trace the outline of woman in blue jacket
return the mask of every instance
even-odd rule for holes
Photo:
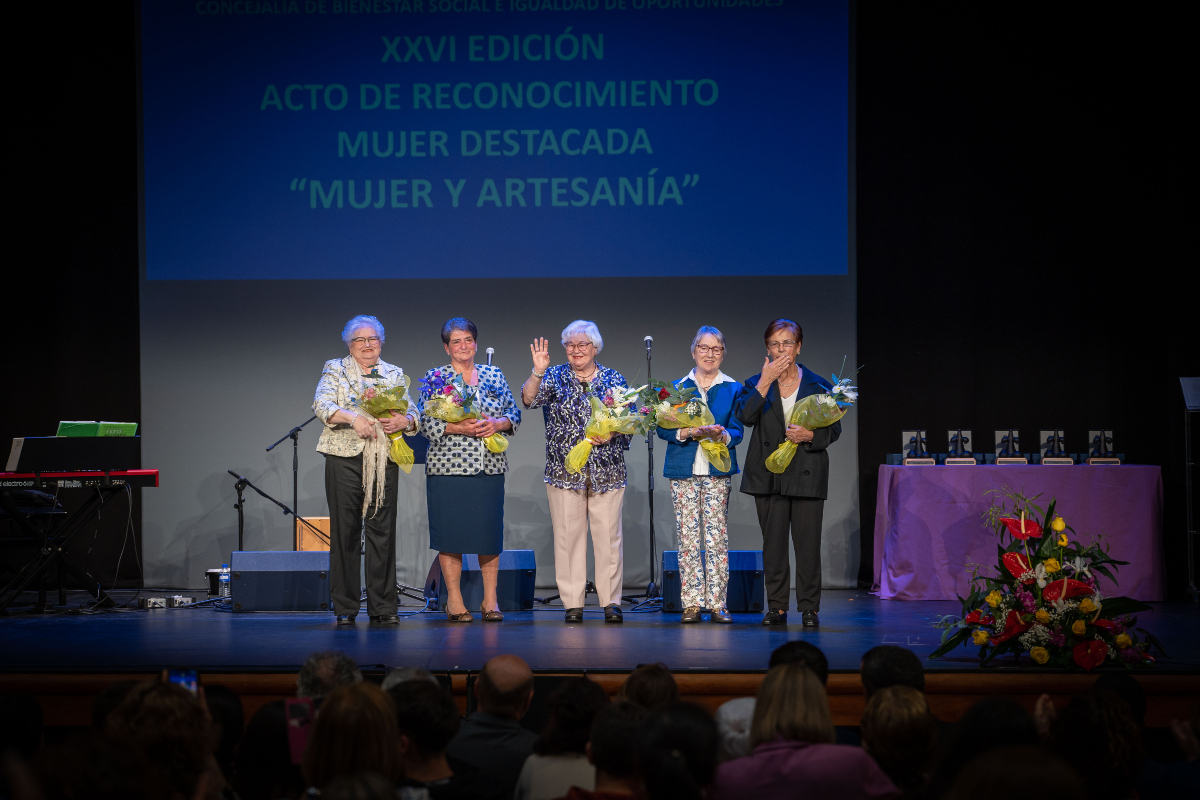
[[[732,475],[738,473],[735,447],[742,440],[743,426],[733,413],[742,385],[719,369],[725,354],[725,339],[716,327],[703,326],[698,331],[690,348],[696,368],[674,384],[680,389],[694,387],[713,415],[716,424],[697,428],[657,429],[658,435],[668,443],[663,475],[670,480],[676,520],[683,624],[700,622],[702,606],[711,609],[712,622],[729,623],[733,621],[727,609],[728,559],[727,514]],[[698,441],[706,438],[725,442],[730,452],[729,470],[723,472],[710,462]],[[702,552],[708,553],[702,563]]]

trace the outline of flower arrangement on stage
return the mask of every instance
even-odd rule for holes
[[[1098,542],[1085,547],[1073,537],[1077,534],[1056,511],[1054,499],[1044,511],[1035,502],[1040,495],[1029,498],[1005,488],[991,491],[999,496],[984,516],[989,527],[994,528],[999,539],[996,577],[981,576],[976,564],[967,598],[959,598],[963,605],[962,617],[945,617],[935,625],[943,628],[942,645],[929,656],[935,659],[968,642],[979,647],[979,656],[984,665],[1006,652],[1018,657],[1026,651],[1036,665],[1068,669],[1077,666],[1089,671],[1106,663],[1130,668],[1153,664],[1150,645],[1163,649],[1155,637],[1137,625],[1135,614],[1151,607],[1128,597],[1105,597],[1097,585],[1102,577],[1116,585],[1115,569],[1129,562],[1115,560]]]
[[[475,403],[478,395],[478,387],[466,383],[461,375],[452,371],[434,370],[429,381],[422,380],[423,413],[449,423],[456,423],[471,419],[479,419],[481,415]],[[508,449],[508,438],[497,432],[483,439],[486,448],[493,453],[501,453]]]
[[[565,460],[565,468],[570,473],[578,473],[582,471],[592,451],[593,445],[589,438],[620,434],[645,434],[654,427],[654,416],[650,407],[639,403],[644,392],[648,390],[649,385],[636,388],[611,387],[600,398],[593,394],[588,395],[591,413],[584,430],[584,438],[570,450]]]
[[[390,380],[379,374],[376,367],[367,377],[376,379],[374,385],[367,387],[358,400],[358,406],[363,412],[377,419],[390,418],[394,415],[402,416],[406,414],[408,407],[406,392],[409,385],[409,378],[402,372],[397,380]],[[410,473],[415,461],[414,453],[400,432],[386,434],[390,441],[389,456],[405,473]]]
[[[793,407],[789,420],[789,425],[801,425],[810,431],[830,426],[840,420],[856,402],[858,396],[857,387],[851,385],[852,377],[840,378],[833,373],[834,384],[828,393],[812,394],[797,401]],[[769,471],[776,474],[782,474],[790,464],[798,448],[796,443],[786,440],[766,459],[766,466]]]

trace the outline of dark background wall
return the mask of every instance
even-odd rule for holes
[[[1135,462],[1163,465],[1165,492],[1164,536],[1172,597],[1181,597],[1186,584],[1182,403],[1177,376],[1200,374],[1197,342],[1195,256],[1183,247],[1194,158],[1184,143],[1186,97],[1184,24],[1151,9],[1113,13],[1032,4],[988,7],[862,3],[857,13],[858,343],[864,404],[859,411],[863,565],[870,565],[876,467],[897,447],[900,429],[919,426],[934,431],[960,424],[982,432],[1015,423],[1030,438],[1039,428],[1060,426],[1077,440],[1090,427],[1113,428],[1121,450]],[[137,286],[136,7],[119,9],[85,6],[53,20],[56,57],[30,57],[22,67],[18,108],[31,110],[14,129],[14,178],[28,189],[23,213],[10,224],[10,238],[26,244],[7,269],[5,335],[12,364],[0,414],[0,439],[52,432],[58,419],[78,417],[79,393],[87,394],[88,418],[140,420]],[[91,561],[104,576],[105,542],[121,541],[118,533],[100,537]]]

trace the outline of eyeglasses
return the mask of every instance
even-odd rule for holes
[[[564,345],[565,349],[569,352],[574,351],[578,351],[585,352],[593,347],[593,343],[589,342],[579,343],[575,343],[569,342]]]
[[[380,337],[376,336],[372,336],[370,337],[356,337],[351,339],[350,342],[355,345],[360,347],[366,344],[375,345],[381,341]]]
[[[725,351],[725,348],[721,346],[710,346],[700,345],[696,347],[697,353],[703,355],[711,354],[718,357],[723,355]]]
[[[777,341],[772,341],[767,343],[768,349],[775,350],[791,349],[797,342],[793,340],[786,340],[781,342]]]

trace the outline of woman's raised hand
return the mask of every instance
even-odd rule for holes
[[[772,361],[769,358],[765,359],[762,376],[765,379],[769,378],[769,382],[774,382],[786,372],[790,368],[792,361],[791,356],[784,356]]]
[[[544,372],[548,367],[550,363],[550,358],[548,350],[548,340],[544,338],[535,339],[531,346],[531,353],[533,361],[533,369],[539,372]]]

